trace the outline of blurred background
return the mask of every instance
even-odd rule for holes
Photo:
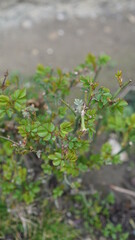
[[[135,71],[135,0],[79,0],[0,0],[0,78],[7,69],[9,72],[18,71],[24,76],[30,76],[34,74],[37,64],[41,63],[44,65],[51,65],[54,67],[61,67],[64,71],[72,70],[75,66],[83,61],[86,55],[90,52],[98,55],[103,52],[111,56],[112,60],[104,76],[104,71],[101,75],[101,81],[113,89],[117,87],[113,81],[115,71],[119,69],[123,70],[124,78],[129,78],[134,79]]]

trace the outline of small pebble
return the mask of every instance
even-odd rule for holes
[[[129,14],[128,17],[127,17],[129,22],[133,24],[135,24],[135,15]]]
[[[106,240],[106,238],[102,237],[100,237],[99,240]]]
[[[64,30],[63,29],[59,29],[58,32],[58,33],[59,36],[63,36],[64,34]]]
[[[77,33],[78,36],[82,36],[84,34],[84,30],[82,29],[77,29],[76,33]]]
[[[53,41],[57,40],[58,36],[58,33],[54,31],[55,32],[51,32],[48,36],[48,38],[52,41]]]
[[[39,54],[39,50],[35,48],[35,49],[32,50],[32,54],[33,56],[37,56]]]
[[[113,31],[112,30],[109,26],[105,26],[104,28],[104,32],[108,34],[109,34]]]
[[[48,48],[47,50],[47,54],[50,55],[51,55],[55,52],[54,51],[52,48]]]
[[[64,13],[63,12],[59,12],[57,15],[57,19],[60,21],[64,21],[65,19],[66,18]]]
[[[67,217],[71,217],[72,216],[71,212],[67,212]]]
[[[26,29],[30,29],[32,26],[32,22],[30,20],[26,20],[22,22],[22,27]]]

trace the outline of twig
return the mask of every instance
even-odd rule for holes
[[[4,79],[2,85],[1,84],[1,89],[4,90],[7,77],[8,77],[8,70],[7,70],[4,75]]]
[[[64,180],[67,185],[71,187],[73,187],[70,185],[72,185],[69,181],[66,174],[64,174]]]
[[[113,98],[114,99],[118,96],[121,91],[125,89],[128,85],[129,84],[133,81],[131,80],[130,80],[125,83],[119,88],[118,89],[114,95]]]
[[[110,188],[115,191],[129,195],[135,197],[135,192],[132,191],[127,189],[116,186],[112,185],[111,184]]]
[[[71,108],[69,104],[67,103],[62,99],[61,98],[61,102],[65,104],[72,112],[76,117],[76,115],[75,111]]]
[[[113,156],[115,156],[119,155],[124,152],[126,151],[130,148],[130,144],[129,144],[124,147],[118,152]]]
[[[95,82],[98,76],[100,71],[101,71],[101,65],[97,70],[94,77],[94,82]]]
[[[76,118],[75,122],[75,126],[73,132],[75,134],[79,127],[81,116],[82,115],[78,115]]]
[[[0,138],[11,142],[12,143],[18,146],[20,146],[20,144],[14,141],[9,138],[2,136],[0,136]]]

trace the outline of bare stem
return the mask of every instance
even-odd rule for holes
[[[94,77],[94,81],[96,81],[97,77],[98,77],[99,73],[101,70],[101,65],[96,72]]]
[[[133,80],[130,80],[125,83],[119,88],[118,89],[114,95],[113,94],[113,99],[114,99],[119,95],[121,91],[125,89],[132,81]]]
[[[11,139],[0,135],[0,138],[8,141],[18,146],[19,146],[19,144]]]
[[[6,81],[8,76],[8,70],[7,70],[4,75],[4,79],[2,85],[1,84],[1,89],[4,90]]]
[[[135,197],[135,192],[127,189],[122,188],[117,186],[111,185],[110,188],[115,191],[126,194],[126,195],[130,195],[134,197]]]
[[[72,110],[72,112],[76,117],[76,115],[75,111],[71,108],[69,104],[67,103],[62,99],[61,98],[61,102],[67,106],[70,110],[71,112]]]

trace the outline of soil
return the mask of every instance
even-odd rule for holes
[[[60,67],[65,70],[73,69],[78,64],[83,61],[88,52],[98,54],[105,52],[113,58],[109,68],[100,74],[101,84],[112,86],[112,89],[116,89],[117,85],[114,81],[114,74],[117,69],[123,70],[124,79],[130,78],[134,80],[135,44],[135,0],[115,0],[111,1],[103,0],[74,0],[70,1],[62,0],[50,0],[30,0],[26,1],[22,0],[0,0],[0,37],[0,77],[8,68],[9,72],[17,71],[23,74],[23,76],[27,77],[34,74],[37,64],[41,63],[45,65],[51,65],[54,67]]]

